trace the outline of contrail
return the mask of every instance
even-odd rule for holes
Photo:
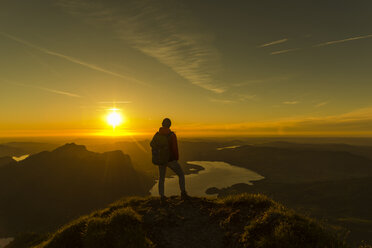
[[[295,51],[300,50],[299,48],[293,48],[295,49],[291,49],[276,51],[272,52],[271,55],[283,54],[284,53]]]
[[[265,47],[278,44],[283,43],[289,40],[286,38],[284,39],[283,39],[267,43],[261,45],[258,47]]]
[[[79,98],[83,96],[77,94],[65,91],[58,90],[54,89],[47,88],[39,86],[37,86],[26,84],[15,82],[10,81],[5,79],[0,79],[0,80],[4,81],[9,84],[16,85],[24,87],[27,87],[37,89],[50,92],[57,94],[64,95],[66,96]]]
[[[327,42],[315,45],[313,46],[316,47],[325,46],[334,44],[346,42],[351,41],[362,39],[371,38],[372,36],[372,34],[369,35],[361,36],[360,36],[348,38],[347,39],[337,40]]]
[[[143,85],[147,85],[147,84],[143,82],[123,75],[100,67],[93,64],[87,63],[76,58],[69,56],[40,47],[29,42],[3,32],[0,32],[1,35],[17,42],[22,44],[40,51],[46,54],[64,59],[73,63],[84,66],[93,70],[105,73],[114,76],[127,80],[129,80]]]
[[[46,91],[54,93],[68,96],[73,97],[81,97],[81,96],[76,94],[64,91],[57,90],[41,87],[36,87],[38,86],[34,87],[35,88],[36,88]]]

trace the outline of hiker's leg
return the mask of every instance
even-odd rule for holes
[[[173,161],[172,161],[167,164],[169,168],[171,168],[176,174],[179,178],[179,184],[181,192],[185,192],[185,177],[181,167],[177,160]]]
[[[164,183],[165,179],[166,169],[167,168],[166,165],[161,165],[163,166],[159,166],[159,177],[158,186],[159,194],[160,196],[164,196]]]

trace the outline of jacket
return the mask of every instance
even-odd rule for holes
[[[178,160],[179,158],[179,156],[178,147],[176,134],[166,127],[160,127],[159,130],[159,134],[162,135],[169,135],[170,133],[170,136],[168,140],[169,141],[169,145],[170,155],[169,162],[171,161]]]

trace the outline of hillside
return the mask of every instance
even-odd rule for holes
[[[343,151],[351,153],[357,155],[366,157],[370,159],[372,159],[372,146],[361,146],[353,145],[338,143],[327,143],[323,144],[311,143],[294,143],[288,142],[278,141],[276,142],[270,142],[259,144],[255,144],[255,146],[267,147],[286,148],[296,150],[302,150],[325,151]]]
[[[50,151],[55,149],[60,145],[48,143],[40,142],[10,142],[2,144],[2,145],[18,149],[24,153],[19,155],[28,154],[35,154],[44,151]],[[12,156],[14,156],[13,153]]]
[[[176,197],[168,198],[167,202],[161,203],[158,198],[154,197],[141,198],[137,197],[119,201],[102,210],[97,211],[69,223],[51,235],[37,235],[17,238],[6,248],[65,248],[69,247],[80,248],[96,248],[149,247],[168,248],[249,247],[304,247],[346,247],[331,231],[316,221],[299,215],[266,197],[262,195],[251,195],[245,194],[221,199],[192,198],[188,201],[183,201]]]
[[[354,244],[359,244],[362,239],[372,243],[371,233],[372,227],[370,207],[372,203],[371,193],[372,189],[372,160],[363,154],[371,147],[354,146],[339,144],[300,144],[284,142],[273,142],[260,145],[246,145],[232,149],[225,149],[217,151],[208,151],[202,154],[199,160],[210,160],[225,161],[235,165],[250,169],[265,176],[264,180],[254,182],[252,186],[240,183],[224,189],[209,188],[208,193],[217,194],[221,196],[244,193],[261,193],[269,196],[277,200],[301,213],[305,213],[315,217],[325,219],[342,227],[349,232],[348,241]]]
[[[356,178],[360,178],[372,176],[372,160],[367,158],[343,151],[304,150],[272,147],[264,147],[246,145],[233,149],[227,149],[210,151],[200,154],[199,160],[225,161],[231,164],[252,170],[262,175],[271,182],[301,183],[334,180],[342,180]]]
[[[0,157],[0,167],[1,167],[8,164],[12,162],[13,162],[15,161],[11,158],[13,157],[6,156],[4,157]]]
[[[133,168],[130,157],[120,151],[114,151],[102,153],[89,152],[84,146],[71,143],[60,147],[50,152],[46,151],[31,156],[20,162],[14,162],[0,167],[0,197],[1,201],[0,208],[0,236],[14,236],[17,232],[32,231],[46,231],[53,230],[60,225],[80,215],[101,207],[124,196],[135,195],[146,196],[154,183],[154,180]]]
[[[325,219],[334,224],[348,230],[347,241],[355,245],[362,240],[372,243],[372,238],[371,234],[372,226],[372,214],[371,210],[372,200],[372,177],[362,178],[337,181],[316,182],[308,183],[271,183],[266,180],[256,182],[253,186],[246,184],[236,184],[230,187],[221,189],[213,188],[208,189],[207,192],[215,194],[217,193],[219,197],[224,197],[232,194],[251,193],[261,193],[269,196],[275,200],[279,201],[301,213],[306,213],[317,218]]]
[[[25,151],[19,148],[14,147],[3,144],[0,144],[0,157],[11,156],[19,156],[25,154]]]

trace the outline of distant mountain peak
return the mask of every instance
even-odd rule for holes
[[[120,150],[115,150],[113,151],[109,151],[102,153],[105,155],[112,156],[116,156],[114,157],[118,156],[122,156],[126,154],[122,153],[124,152]]]
[[[66,144],[55,149],[53,152],[86,152],[88,151],[86,147],[87,146],[82,145],[78,145],[74,143],[66,143]]]

